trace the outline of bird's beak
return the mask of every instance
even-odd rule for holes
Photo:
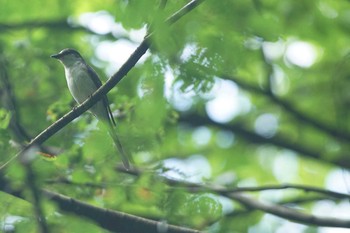
[[[50,56],[51,58],[60,59],[60,54],[55,54]]]

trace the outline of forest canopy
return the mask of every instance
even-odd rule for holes
[[[349,197],[350,139],[350,62],[349,58],[350,2],[327,0],[304,1],[286,0],[179,0],[140,0],[12,1],[0,0],[0,200],[0,229],[4,232],[204,232],[212,233],[243,232],[342,232],[350,227]],[[104,85],[81,106],[75,102],[68,89],[63,66],[50,56],[66,48],[74,48],[96,72]],[[124,149],[132,158],[130,170],[125,168],[108,132],[88,109],[107,95],[116,125],[115,129]]]

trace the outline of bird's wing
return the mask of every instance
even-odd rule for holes
[[[97,88],[99,88],[102,84],[101,80],[98,77],[97,73],[88,65],[87,64],[88,70],[88,72],[93,81]],[[114,120],[112,112],[110,108],[109,103],[107,96],[108,95],[104,95],[104,97],[102,99],[103,104],[104,104],[107,109],[108,113],[108,117],[111,123],[115,126],[116,126],[115,120]]]

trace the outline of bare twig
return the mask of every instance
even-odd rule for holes
[[[196,7],[203,2],[205,1],[203,0],[193,0],[191,1],[179,10],[176,12],[166,20],[167,23],[172,24],[176,22],[181,18],[191,11]]]

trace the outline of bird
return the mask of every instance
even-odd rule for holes
[[[102,84],[102,83],[97,74],[92,67],[88,65],[78,51],[70,48],[66,48],[61,51],[57,54],[51,55],[51,57],[56,59],[61,62],[64,67],[65,73],[65,77],[67,82],[68,88],[71,94],[77,103],[80,104],[92,96],[92,95]],[[130,164],[128,156],[123,147],[119,139],[117,134],[114,129],[116,125],[116,123],[113,117],[112,113],[107,96],[105,94],[101,99],[88,110],[99,120],[103,122],[103,124],[107,126],[108,131],[114,142],[116,148],[121,156],[122,161],[125,168],[128,169],[130,168]]]

